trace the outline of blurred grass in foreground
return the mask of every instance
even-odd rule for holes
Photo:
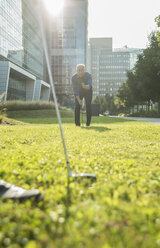
[[[44,196],[43,200],[39,202],[31,200],[21,203],[17,202],[0,200],[0,247],[29,248],[51,248],[64,247],[77,248],[81,247],[124,248],[154,248],[159,246],[160,242],[159,232],[160,228],[160,161],[160,126],[151,124],[106,117],[94,117],[91,126],[86,128],[75,127],[73,118],[62,118],[67,147],[73,172],[94,173],[98,178],[93,188],[87,187],[82,183],[71,182],[71,198],[69,210],[69,216],[66,220],[67,196],[67,172],[59,129],[56,118],[46,119],[46,125],[41,124],[44,120],[34,118],[38,124],[29,124],[13,126],[0,126],[0,156],[1,160],[0,173],[0,178],[16,185],[27,189],[38,188]],[[49,124],[49,120],[54,121],[53,125]]]

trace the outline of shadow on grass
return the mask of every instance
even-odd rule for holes
[[[92,123],[95,124],[112,124],[128,122],[132,122],[135,120],[130,120],[117,117],[110,117],[106,116],[108,117],[104,116],[100,116],[96,117],[92,117]]]
[[[111,124],[125,122],[132,122],[135,120],[129,120],[120,118],[112,117],[105,117],[99,116],[97,117],[92,117],[92,124]],[[58,121],[56,117],[54,118],[14,118],[17,120],[25,123],[32,124],[58,124]],[[62,124],[73,124],[74,126],[74,119],[73,117],[71,118],[62,118]],[[94,127],[90,126],[92,127],[87,127],[88,129],[91,128],[96,129],[100,128],[100,127]],[[101,130],[106,129],[105,127],[101,126],[101,129]]]
[[[90,126],[88,127],[82,126],[84,127],[81,126],[82,129],[93,130],[100,132],[110,131],[112,129],[102,126],[96,126],[98,127],[94,126]]]

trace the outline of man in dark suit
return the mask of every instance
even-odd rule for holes
[[[82,64],[78,64],[76,68],[76,75],[75,73],[72,77],[72,84],[73,90],[75,97],[75,122],[76,126],[80,126],[80,107],[82,106],[82,102],[83,98],[85,99],[86,107],[86,118],[87,116],[86,126],[90,126],[91,118],[92,113],[91,112],[92,91],[92,77],[90,73],[86,72],[85,67],[86,66]]]

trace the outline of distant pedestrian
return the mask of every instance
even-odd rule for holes
[[[72,85],[75,97],[75,122],[76,126],[80,126],[80,109],[82,105],[82,101],[84,97],[85,100],[86,108],[86,117],[87,121],[86,122],[86,126],[90,126],[91,118],[92,113],[91,112],[92,91],[92,77],[90,73],[86,72],[85,65],[81,64],[78,64],[76,68],[76,75],[75,73],[72,77]]]

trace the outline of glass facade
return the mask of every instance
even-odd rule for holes
[[[111,96],[115,95],[118,90],[118,89],[127,78],[127,71],[131,69],[132,69],[136,62],[138,54],[141,52],[141,49],[136,49],[130,48],[112,50],[112,39],[110,38],[92,38],[90,39],[91,63],[91,71],[93,79],[94,84],[93,87],[93,97],[95,98],[96,96],[103,97],[107,94]]]
[[[103,96],[101,95],[105,92],[101,93],[102,89],[104,89],[104,84],[102,88],[102,86],[100,83],[100,77],[99,79],[100,71],[100,57],[101,55],[105,55],[112,52],[112,38],[90,38],[90,44],[91,66],[91,72],[93,80],[93,98],[96,98],[96,96]]]
[[[99,58],[100,63],[99,64],[99,71],[100,71],[99,75],[99,79],[100,95],[102,97],[106,95],[106,93],[110,95],[111,96],[115,95],[118,89],[126,79],[127,78],[126,76],[127,72],[130,68],[130,53],[128,52],[111,52],[113,53],[104,54],[100,55]]]
[[[39,78],[43,79],[43,51],[39,27],[34,9],[34,0],[0,0],[0,56],[0,60],[7,59],[13,62],[26,70],[28,70]]]
[[[10,76],[9,83],[7,96],[7,100],[21,100],[25,101],[26,99],[26,84],[25,80],[20,80],[19,78],[11,77]]]
[[[71,0],[66,0],[63,12],[56,20],[53,17],[50,27],[50,45],[51,63],[52,67],[53,77],[56,87],[56,91],[60,101],[62,102],[62,98],[65,96],[68,97],[72,97],[73,95],[71,84],[71,76],[75,73],[77,64],[81,63],[85,64],[86,62],[87,33],[87,26],[88,14],[87,10],[88,2],[87,0],[77,0],[79,1]]]

